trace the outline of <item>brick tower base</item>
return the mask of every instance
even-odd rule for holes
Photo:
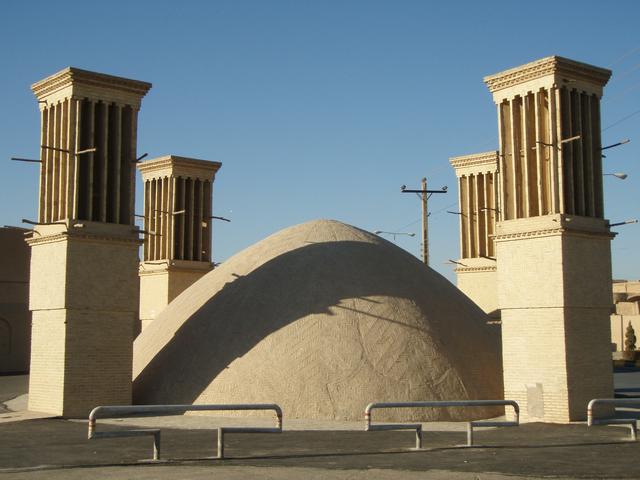
[[[585,420],[588,400],[613,396],[613,382],[610,343],[611,275],[610,234],[605,220],[558,214],[499,222],[497,226],[496,247],[497,253],[498,297],[501,310],[505,398],[518,401],[521,409],[521,418],[526,421],[563,422]]]
[[[132,346],[134,325],[137,318],[138,302],[138,241],[129,225],[110,225],[85,222],[74,228],[71,223],[37,227],[38,233],[29,242],[31,246],[31,281],[30,308],[33,313],[31,370],[29,390],[29,410],[44,412],[70,417],[85,417],[96,405],[131,404]]]

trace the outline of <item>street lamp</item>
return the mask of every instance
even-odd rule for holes
[[[603,176],[613,176],[621,180],[625,180],[628,176],[626,173],[622,173],[616,172],[618,173],[604,173]]]
[[[444,262],[444,264],[449,265],[459,265],[465,267],[469,266],[460,262],[450,259],[446,261],[448,262]]]
[[[380,236],[382,234],[391,235],[393,238],[394,243],[396,240],[396,236],[400,235],[404,235],[412,237],[416,236],[415,235],[415,233],[403,232],[396,232],[382,231],[378,230],[373,233]]]

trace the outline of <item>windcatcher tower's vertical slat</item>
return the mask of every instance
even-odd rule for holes
[[[496,286],[496,265],[494,239],[497,210],[496,202],[497,196],[496,188],[498,163],[498,152],[491,151],[451,158],[450,163],[454,167],[458,181],[460,234],[460,257],[456,270],[458,288],[462,291],[487,313],[493,313],[498,308]]]
[[[137,316],[138,290],[137,273],[139,240],[133,224],[133,212],[137,117],[141,100],[152,84],[71,68],[67,68],[33,85],[32,89],[38,99],[42,117],[39,223],[29,241],[31,249],[30,308],[33,312],[31,373],[29,391],[29,409],[67,416],[84,416],[98,404],[130,404],[133,330]]]
[[[611,76],[611,71],[559,57],[549,57],[484,78],[497,105],[500,137],[499,164],[499,208],[495,240],[497,261],[498,303],[501,310],[505,396],[520,403],[524,419],[560,422],[585,419],[587,402],[593,398],[613,395],[610,347],[611,272],[610,233],[603,208],[599,104],[603,87]]]
[[[222,163],[170,155],[138,163],[144,186],[144,228],[147,233],[143,248],[143,259],[140,265],[140,319],[142,330],[170,302],[184,290],[213,268],[211,249],[212,229],[212,184]]]

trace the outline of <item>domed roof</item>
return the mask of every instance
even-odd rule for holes
[[[141,333],[134,343],[134,399],[136,403],[279,403],[287,418],[362,420],[365,406],[372,401],[400,401],[442,399],[490,399],[503,398],[499,332],[486,324],[487,316],[446,279],[397,246],[373,234],[336,221],[319,220],[287,228],[238,253],[184,291]],[[495,409],[454,409],[402,414],[427,420],[491,416],[497,413]]]

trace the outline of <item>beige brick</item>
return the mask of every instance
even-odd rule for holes
[[[143,329],[174,299],[213,268],[211,262],[179,261],[173,260],[159,265],[144,261],[140,265],[140,313],[141,329]]]
[[[498,235],[496,239],[498,262],[498,297],[501,304],[505,397],[520,402],[523,420],[541,420],[551,422],[564,422],[585,419],[588,400],[598,397],[611,397],[613,393],[609,340],[611,336],[609,318],[611,299],[610,239],[605,233],[604,220],[592,219],[593,223],[602,225],[601,233],[554,228],[554,216],[548,216],[546,226],[544,220],[521,219],[498,223]],[[532,222],[539,230],[532,230]]]
[[[138,291],[137,271],[138,259],[137,255],[138,241],[132,236],[108,240],[83,229],[82,234],[37,236],[32,241],[32,258],[31,271],[37,288],[31,288],[31,302],[33,314],[33,336],[28,409],[71,417],[85,417],[94,406],[109,404],[131,404],[132,347],[134,324],[137,319]],[[68,279],[55,286],[54,278]],[[53,294],[46,289],[52,287]]]

